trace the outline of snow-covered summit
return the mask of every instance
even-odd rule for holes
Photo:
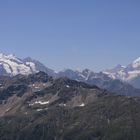
[[[6,54],[0,53],[0,69],[1,67],[0,74],[3,75],[9,75],[11,76],[19,74],[27,75],[33,72],[32,69],[27,65],[23,62],[24,61],[18,58],[14,55],[12,54],[8,55]],[[36,69],[34,72],[37,72]]]
[[[39,71],[43,71],[47,73],[52,72],[52,73],[54,72],[44,66],[43,64],[38,61],[31,59],[32,58],[21,59],[12,54],[8,55],[3,53],[0,53],[0,75],[7,75],[12,76],[20,74],[25,75],[26,75],[39,72]]]
[[[135,68],[140,67],[140,57],[139,57],[135,60],[134,60],[132,64],[133,68]]]
[[[127,66],[123,66],[119,65],[116,67],[110,70],[107,70],[103,72],[108,75],[114,79],[119,79],[126,82],[130,82],[130,84],[133,80],[134,82],[136,78],[140,77],[140,57],[138,57],[138,58],[128,65]]]

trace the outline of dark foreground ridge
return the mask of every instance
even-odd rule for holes
[[[81,82],[79,82],[65,78],[54,79],[43,72],[38,73],[27,76],[18,75],[14,77],[1,77],[0,84],[0,140],[67,140],[140,140],[140,134],[139,132],[140,128],[140,97],[134,97],[115,95],[105,90],[100,89],[96,86],[92,86]]]

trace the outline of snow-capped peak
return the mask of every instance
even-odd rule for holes
[[[132,64],[133,68],[136,68],[140,66],[140,57],[139,57],[135,60],[134,60]]]
[[[139,75],[140,77],[140,57],[139,57],[130,64],[126,66],[123,66],[119,65],[116,67],[110,70],[106,70],[105,73],[109,75],[111,77],[113,77],[113,79],[119,79],[124,81],[129,82],[134,79],[138,77]]]
[[[54,75],[54,71],[50,69],[49,69],[44,65],[38,61],[33,59],[29,57],[25,58],[26,59],[21,59],[12,54],[8,54],[0,53],[0,75],[4,75],[13,76],[20,74],[25,75],[30,75],[28,74],[36,73],[40,71],[47,73],[50,75]]]
[[[0,53],[0,64],[1,68],[0,73],[1,75],[5,74],[3,75],[9,75],[11,76],[19,74],[27,75],[31,73],[32,73],[32,69],[27,64],[23,62],[24,61],[18,58],[14,55],[12,54],[8,55],[3,53]],[[35,68],[34,71],[35,72],[36,72]]]

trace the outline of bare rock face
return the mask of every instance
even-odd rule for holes
[[[92,101],[91,99],[96,99],[96,94],[98,93],[102,93],[104,92],[97,87],[98,86],[93,86],[80,82],[79,82],[65,78],[54,79],[43,72],[39,72],[35,74],[31,74],[27,76],[21,75],[17,75],[13,77],[8,77],[2,76],[0,79],[1,79],[0,84],[0,107],[1,105],[0,111],[0,115],[2,112],[2,115],[9,114],[12,112],[16,112],[15,107],[15,106],[19,106],[18,111],[21,110],[20,106],[22,106],[22,112],[24,107],[28,106],[29,107],[33,108],[40,105],[53,106],[65,106],[70,107],[83,106],[88,103]],[[11,101],[14,99],[14,102]],[[25,108],[25,112],[26,112],[26,108]]]

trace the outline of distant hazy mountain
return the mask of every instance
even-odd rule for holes
[[[138,58],[128,65],[127,66],[123,66],[119,65],[112,69],[108,70],[107,69],[104,73],[108,75],[110,77],[114,79],[119,79],[123,81],[127,82],[131,84],[135,87],[140,88],[140,57]]]
[[[95,85],[103,89],[105,89],[120,95],[138,96],[140,96],[140,90],[135,88],[131,85],[118,79],[114,79],[110,77],[106,74],[105,74],[102,72],[98,73],[94,73],[93,71],[86,69],[80,72],[81,71],[75,71],[68,69],[69,70],[62,71],[58,73],[57,74],[57,78],[60,77],[67,77],[74,80],[84,82],[91,85]]]

